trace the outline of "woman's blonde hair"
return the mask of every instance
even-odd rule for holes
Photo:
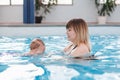
[[[74,32],[75,30],[76,36],[76,44],[79,45],[82,43],[86,44],[88,46],[89,52],[90,50],[89,37],[88,27],[86,22],[82,19],[73,19],[69,21],[66,26],[66,29],[71,28],[73,28]]]

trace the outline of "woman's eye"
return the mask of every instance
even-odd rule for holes
[[[68,31],[71,31],[71,29],[68,29]]]

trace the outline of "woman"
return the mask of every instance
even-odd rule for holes
[[[77,57],[82,58],[82,57],[90,55],[90,49],[89,38],[88,27],[86,22],[82,19],[74,19],[70,20],[67,24],[66,27],[67,32],[66,32],[68,40],[72,42],[67,46],[65,47],[64,52],[68,55],[72,57]]]

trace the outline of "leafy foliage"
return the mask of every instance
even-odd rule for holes
[[[50,9],[53,8],[51,7],[57,4],[57,0],[47,0],[49,1],[45,3],[44,0],[35,0],[35,8],[36,12],[42,10],[42,13],[46,13],[44,14],[50,13]]]
[[[106,2],[104,3],[100,3],[100,0],[95,0],[95,2],[98,12],[99,16],[106,16],[106,15],[110,16],[111,14],[111,12],[112,14],[115,9],[116,7],[117,6],[115,2],[117,0],[106,0]]]

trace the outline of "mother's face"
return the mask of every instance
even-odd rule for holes
[[[66,32],[68,40],[72,42],[74,42],[76,38],[76,34],[73,28],[71,27],[69,28],[68,28]]]

